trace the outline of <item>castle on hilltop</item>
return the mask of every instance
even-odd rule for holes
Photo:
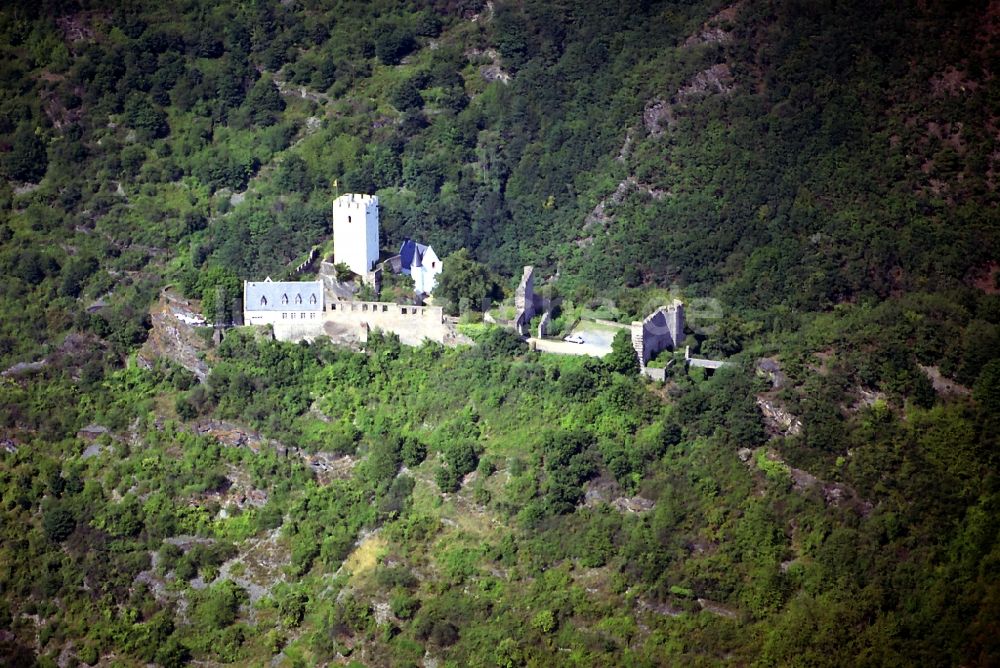
[[[262,281],[244,281],[243,322],[247,325],[270,325],[277,340],[294,341],[307,340],[325,335],[338,340],[365,342],[372,328],[398,334],[402,342],[417,346],[426,339],[443,343],[456,339],[457,334],[445,321],[442,307],[342,299],[326,280],[333,280],[321,270],[321,281],[272,281],[269,277]],[[400,265],[398,270],[410,275],[415,284],[415,292],[426,294],[432,290],[442,267],[441,261],[430,247],[407,240],[401,250],[405,263],[396,255],[395,262],[379,264],[379,217],[377,196],[362,194],[345,194],[334,200],[332,208],[332,223],[334,238],[334,263],[345,265],[367,283],[377,283],[377,275],[384,265]]]

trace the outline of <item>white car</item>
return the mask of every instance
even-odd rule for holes
[[[585,343],[583,337],[575,334],[571,334],[562,339],[566,342],[581,344]]]

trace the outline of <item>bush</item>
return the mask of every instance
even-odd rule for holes
[[[1000,415],[1000,359],[995,359],[983,365],[973,389],[973,397],[989,415]]]
[[[192,617],[192,621],[203,629],[210,630],[219,630],[230,626],[235,622],[240,606],[247,598],[244,590],[229,580],[225,580],[217,585],[197,593],[194,602]]]
[[[423,106],[424,100],[416,83],[413,78],[409,78],[398,85],[393,92],[390,100],[397,109],[404,112],[419,109]]]
[[[460,441],[447,447],[444,454],[444,458],[449,467],[453,470],[459,478],[475,470],[478,462],[478,457],[474,445],[468,441]]]
[[[549,610],[542,610],[535,615],[532,619],[531,626],[535,629],[544,634],[549,634],[555,630],[557,624],[554,614]]]
[[[147,138],[157,138],[166,136],[169,132],[166,114],[152,103],[147,95],[135,92],[126,103],[124,113],[125,123],[130,127],[138,131]]]
[[[82,662],[89,666],[92,666],[96,664],[99,658],[99,653],[96,647],[92,644],[88,643],[81,647],[78,653],[78,659]]]
[[[377,29],[375,36],[375,54],[381,62],[387,65],[396,65],[415,48],[416,42],[412,34],[405,29],[389,25],[384,25]]]
[[[175,569],[179,561],[184,555],[183,550],[178,546],[171,543],[164,543],[159,552],[158,566],[161,572],[165,573]]]
[[[411,595],[406,590],[396,590],[390,598],[390,604],[393,614],[400,619],[406,620],[412,618],[421,605],[419,599]]]
[[[265,75],[256,82],[247,95],[243,107],[251,123],[262,126],[272,125],[277,121],[279,113],[285,109],[285,103],[276,85],[269,75]]]
[[[60,542],[64,540],[75,530],[76,524],[76,520],[74,514],[69,510],[60,506],[56,506],[46,511],[43,516],[43,527],[46,537],[53,542]]]
[[[623,328],[616,333],[612,343],[612,351],[603,359],[606,365],[611,371],[634,376],[639,370],[639,361],[631,340],[631,333]]]
[[[440,466],[435,472],[435,481],[442,493],[452,493],[457,491],[460,487],[460,477],[452,468],[445,466]]]
[[[35,132],[33,127],[23,125],[14,135],[11,150],[3,155],[0,166],[7,177],[14,180],[34,182],[40,180],[47,172],[48,160],[45,143]]]
[[[420,441],[414,438],[410,437],[405,439],[401,453],[403,463],[408,467],[412,468],[418,466],[425,460],[427,452],[426,446]]]

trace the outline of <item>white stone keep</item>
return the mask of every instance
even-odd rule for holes
[[[345,263],[355,273],[364,277],[373,269],[379,257],[378,200],[376,196],[364,194],[345,194],[333,201],[332,212],[334,243],[334,263]]]

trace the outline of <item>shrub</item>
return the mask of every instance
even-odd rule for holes
[[[43,516],[43,527],[46,537],[55,542],[60,542],[64,540],[75,530],[76,524],[76,520],[74,514],[69,510],[60,506],[56,506],[46,511]]]
[[[401,454],[403,463],[408,467],[415,467],[422,463],[426,458],[427,450],[426,445],[414,438],[410,437],[404,440]]]

